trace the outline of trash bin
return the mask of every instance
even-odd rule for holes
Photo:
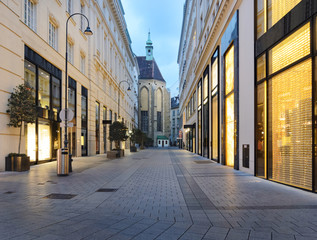
[[[58,149],[57,154],[57,175],[60,176],[67,176],[69,173],[69,158],[68,149],[66,148],[61,148],[63,149]]]

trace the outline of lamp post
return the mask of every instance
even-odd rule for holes
[[[68,84],[67,86],[68,80],[68,67],[67,69],[68,61],[68,25],[69,19],[76,15],[80,15],[84,17],[87,21],[88,24],[87,27],[84,32],[85,35],[89,35],[89,36],[93,34],[89,26],[89,21],[87,17],[84,14],[80,13],[72,13],[68,18],[66,22],[66,44],[65,63],[65,127],[64,144],[64,148],[67,149],[68,143],[67,137],[68,133],[67,129],[68,127],[67,104],[68,106]],[[71,159],[69,159],[69,168],[70,172],[72,170],[71,163]]]
[[[119,121],[120,111],[120,84],[124,82],[128,83],[129,87],[128,87],[127,91],[131,91],[130,84],[128,81],[124,80],[123,80],[119,82],[118,97],[118,119]]]

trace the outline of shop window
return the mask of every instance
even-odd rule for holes
[[[209,97],[208,91],[209,93],[209,67],[208,65],[204,72],[203,89],[203,99],[204,97],[203,106],[203,156],[207,158],[209,158]]]
[[[234,46],[232,45],[229,49],[225,55],[225,153],[226,165],[230,166],[234,166],[234,157],[235,153],[234,151],[235,147],[234,132],[235,134],[234,115],[234,91],[233,93],[234,87]]]
[[[103,126],[103,135],[104,149],[104,153],[108,152],[107,151],[107,126],[105,123]],[[103,110],[103,120],[107,120],[107,109],[104,105]]]
[[[257,0],[257,36],[258,38],[263,35],[266,31],[266,21],[267,23],[266,14],[266,6],[267,0]]]
[[[43,107],[41,108],[49,109],[50,105],[50,76],[48,73],[41,69],[39,69],[39,80],[38,99],[38,106]]]
[[[268,13],[268,28],[270,28],[275,24],[282,18],[298,4],[302,0],[286,0],[288,1],[282,0],[266,0],[268,1],[267,5]]]
[[[81,106],[81,146],[82,156],[86,156],[88,155],[87,142],[87,132],[88,122],[87,115],[88,111],[87,106],[87,89],[83,87],[82,87]]]
[[[269,51],[269,75],[276,72],[301,59],[309,54],[310,54],[310,23],[308,23],[302,27],[284,40],[276,46]]]
[[[211,60],[212,63],[211,68],[211,120],[211,135],[212,133],[211,140],[212,138],[211,145],[211,159],[219,161],[218,160],[218,120],[219,122],[218,115],[218,81],[219,83],[218,74],[218,62],[219,58],[218,57],[218,50],[216,50]]]
[[[272,160],[272,165],[269,174],[269,178],[276,181],[311,190],[312,188],[312,127],[312,86],[311,82],[312,72],[312,60],[309,59],[273,77],[269,83],[269,123],[269,141],[270,145],[269,149]]]
[[[267,130],[266,129],[267,125],[266,120],[266,86],[266,82],[264,82],[257,86],[257,114],[256,118],[257,122],[256,123],[256,176],[263,177],[264,179],[267,175],[266,174],[266,163],[267,165],[266,158],[266,134]]]
[[[59,112],[61,108],[61,83],[60,79],[57,79],[57,78],[53,76],[52,79],[52,104],[54,115],[54,120],[57,121],[57,117]]]
[[[265,78],[266,76],[266,55],[264,54],[260,56],[257,60],[257,81],[259,81]]]
[[[76,108],[77,104],[76,99],[76,81],[70,77],[68,77],[68,109],[72,110],[74,114],[74,118],[69,122],[73,123],[73,127],[69,127],[68,134],[69,138],[68,136],[69,145],[68,145],[70,153],[74,156],[76,156],[76,113]]]
[[[36,97],[36,93],[35,95],[36,89],[36,67],[35,65],[31,63],[26,60],[25,59],[24,66],[24,74],[25,82],[30,86],[32,90],[32,94],[35,99]]]
[[[99,102],[95,102],[95,131],[96,147],[96,154],[99,154],[100,152],[100,104]]]

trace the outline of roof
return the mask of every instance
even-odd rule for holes
[[[162,140],[170,140],[165,136],[157,136],[157,139]]]
[[[153,79],[166,82],[165,81],[163,77],[155,60],[154,59],[149,61],[147,61],[145,56],[140,56],[142,57],[137,57],[137,60],[140,72],[139,79]]]

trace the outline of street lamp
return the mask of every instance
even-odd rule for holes
[[[120,111],[120,84],[124,82],[128,83],[129,87],[128,87],[127,91],[131,91],[130,84],[128,81],[124,80],[123,80],[119,82],[118,97],[118,119],[119,121]]]
[[[68,124],[67,126],[68,121],[67,117],[68,91],[68,84],[67,86],[68,78],[68,67],[67,69],[68,61],[68,38],[67,40],[68,34],[68,25],[69,19],[76,15],[80,15],[84,17],[87,21],[88,24],[86,30],[85,28],[84,34],[89,36],[94,34],[93,33],[89,26],[89,21],[87,17],[84,14],[80,13],[72,13],[68,18],[66,22],[66,44],[65,63],[65,131],[64,144],[64,148],[67,149],[68,142],[67,138],[68,132],[67,133]],[[71,160],[71,159],[69,159],[69,167],[70,173],[72,169]]]

